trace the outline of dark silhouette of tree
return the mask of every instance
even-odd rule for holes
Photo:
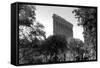
[[[41,50],[40,48],[41,53],[45,55],[46,59],[46,62],[56,62],[65,61],[66,56],[65,58],[65,52],[67,48],[67,42],[64,36],[60,35],[54,35],[49,37],[48,37],[45,42],[41,45]],[[63,53],[63,57],[61,60],[61,56]],[[48,57],[49,57],[49,58],[48,59]]]
[[[78,25],[84,26],[83,27],[84,31],[83,32],[85,44],[86,45],[88,46],[87,50],[88,49],[89,52],[90,50],[89,55],[91,55],[90,59],[96,59],[96,40],[97,42],[96,37],[96,35],[97,31],[96,33],[97,29],[97,8],[80,8],[75,10],[72,12],[76,14],[75,15],[79,22]]]

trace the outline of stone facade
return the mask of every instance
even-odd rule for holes
[[[63,18],[55,14],[53,14],[53,34],[56,35],[62,35],[66,36],[67,41],[68,39],[73,37],[73,25],[67,21]]]

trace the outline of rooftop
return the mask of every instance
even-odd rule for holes
[[[73,23],[72,25],[71,23],[67,21],[63,18],[60,16],[56,14],[53,14],[53,18],[59,20],[57,21],[61,20],[61,24],[62,22],[63,24],[69,26],[67,27],[71,28],[73,27]]]

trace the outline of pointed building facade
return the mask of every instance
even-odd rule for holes
[[[65,19],[61,17],[56,14],[53,14],[53,34],[56,35],[64,35],[65,36],[67,40],[71,38],[73,38],[73,25],[69,22],[65,20]]]

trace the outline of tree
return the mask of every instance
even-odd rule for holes
[[[25,42],[25,46],[26,45],[30,43],[30,41],[31,41],[29,37],[30,33],[29,33],[31,30],[31,24],[32,26],[35,22],[35,11],[36,9],[34,5],[28,5],[20,4],[19,7],[19,44],[21,41],[21,45],[19,46],[23,47]],[[23,46],[22,43],[22,39],[23,41]],[[27,41],[27,44],[26,43]],[[28,45],[28,46],[29,46],[30,45]]]
[[[69,46],[68,44],[69,49],[73,55],[75,61],[76,60],[77,61],[84,60],[84,55],[86,51],[84,45],[84,43],[79,39],[77,39],[71,38],[69,42]]]
[[[44,28],[44,26],[38,22],[36,21],[35,14],[36,16],[35,11],[36,9],[34,5],[26,5],[22,4],[20,5],[19,6],[19,39],[22,40],[20,39],[24,40],[24,39],[28,41],[26,42],[30,42],[33,46],[34,45],[36,44],[34,42],[38,43],[40,39],[41,41],[42,37],[43,39],[47,38],[45,36],[45,31],[43,30]]]
[[[41,49],[40,49],[43,55],[44,54],[45,55],[47,59],[46,58],[46,62],[56,62],[65,61],[66,56],[65,58],[65,52],[67,48],[67,42],[64,36],[60,35],[54,35],[49,37],[48,37],[45,42],[41,45]],[[60,56],[63,54],[63,57]],[[48,57],[49,57],[49,58],[48,59]]]
[[[44,26],[38,22],[36,20],[35,15],[35,11],[36,9],[34,5],[26,5],[23,4],[19,5],[19,63],[23,64],[26,63],[34,63],[34,57],[33,59],[34,55],[32,55],[37,53],[35,52],[38,50],[38,46],[40,46],[42,40],[45,39],[45,31],[43,30],[44,28]],[[35,51],[33,50],[37,50]]]
[[[85,45],[89,46],[88,47],[88,50],[89,52],[90,50],[89,55],[91,54],[90,60],[91,59],[96,59],[96,35],[97,31],[96,33],[97,29],[97,8],[79,8],[75,10],[72,12],[76,14],[75,15],[79,22],[78,25],[79,25],[83,26],[84,32],[83,30],[84,40],[85,38],[84,42],[85,40]],[[91,51],[92,49],[92,53]]]
[[[20,6],[19,4],[19,25],[20,25],[30,26],[32,23],[33,25],[33,23],[35,19],[35,11],[36,9],[34,5],[25,5],[21,4]]]

